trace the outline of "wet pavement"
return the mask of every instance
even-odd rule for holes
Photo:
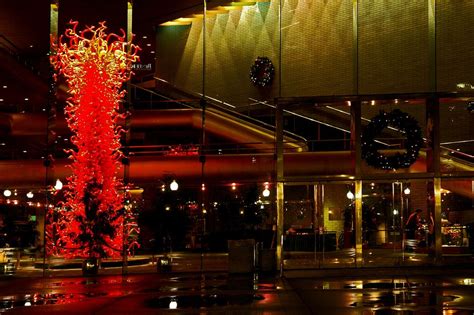
[[[365,315],[374,314],[411,314],[415,315],[430,314],[474,314],[474,270],[469,270],[463,274],[450,276],[447,270],[437,275],[392,277],[387,275],[380,277],[337,277],[333,278],[321,277],[316,278],[300,277],[293,278],[254,274],[244,275],[231,275],[225,272],[209,273],[172,273],[168,274],[152,273],[133,274],[125,276],[117,275],[101,275],[93,278],[75,277],[49,277],[45,278],[11,277],[0,277],[0,312],[8,314],[161,314],[165,312],[191,314],[357,314]]]

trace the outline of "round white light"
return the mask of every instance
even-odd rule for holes
[[[13,194],[12,193],[9,189],[5,189],[3,193],[5,197],[9,197]]]
[[[353,200],[355,196],[354,195],[351,191],[348,191],[346,195],[348,199],[352,200],[352,198]]]
[[[269,197],[270,195],[270,190],[267,188],[265,188],[262,193],[263,197]]]
[[[173,192],[174,191],[178,190],[179,186],[177,182],[175,181],[177,180],[173,180],[170,184],[170,188]]]
[[[407,186],[404,190],[404,193],[405,195],[409,195],[411,192],[410,188],[408,187]]]
[[[61,190],[63,188],[63,184],[58,178],[57,180],[54,187],[56,190]]]
[[[171,300],[169,304],[169,309],[177,309],[178,304],[177,301],[173,300]]]
[[[394,209],[393,211],[393,215],[398,215],[398,213],[399,213],[397,209]]]
[[[27,198],[29,198],[30,199],[34,197],[34,194],[30,191],[26,194]]]

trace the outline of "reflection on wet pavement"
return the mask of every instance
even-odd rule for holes
[[[182,309],[191,308],[195,309],[217,307],[241,305],[247,305],[251,304],[256,300],[262,300],[265,298],[261,295],[255,294],[237,294],[233,295],[229,294],[204,294],[200,295],[193,295],[173,296],[169,297],[167,296],[157,298],[153,298],[145,301],[145,306],[152,308],[175,309]]]
[[[474,288],[471,284],[471,279],[460,279],[444,277],[438,279],[402,279],[398,278],[386,279],[340,280],[293,279],[289,281],[300,297],[313,312],[323,313],[327,310],[337,308],[341,313],[354,314],[410,314],[414,315],[435,314],[474,314]],[[351,307],[357,313],[350,313]]]
[[[79,294],[64,294],[60,293],[42,294],[37,293],[33,294],[20,295],[14,296],[6,296],[0,297],[0,312],[6,311],[6,310],[18,307],[27,307],[45,305],[63,304],[77,302],[84,300],[84,298],[88,298],[99,297],[107,296],[108,293],[104,292],[86,292]]]
[[[472,278],[438,277],[414,277],[335,279],[289,278],[267,277],[262,279],[257,275],[230,275],[225,273],[176,276],[172,275],[152,274],[121,276],[101,276],[92,278],[11,279],[0,282],[0,312],[28,314],[38,312],[63,314],[65,310],[73,310],[78,314],[94,313],[99,309],[101,314],[149,314],[171,309],[193,312],[197,310],[226,313],[229,309],[240,310],[242,314],[262,314],[266,312],[273,314],[343,314],[380,315],[387,314],[438,315],[453,314],[457,315],[474,314],[474,282]]]

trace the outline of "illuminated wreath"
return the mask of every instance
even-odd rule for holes
[[[273,80],[275,70],[272,61],[267,57],[257,57],[254,63],[251,67],[250,74],[250,79],[253,84],[260,87],[265,87],[271,84]]]
[[[407,168],[417,160],[420,149],[423,143],[422,133],[420,128],[416,119],[408,114],[403,112],[398,109],[396,109],[389,113],[381,111],[379,115],[375,116],[365,128],[362,134],[362,142],[361,146],[362,152],[362,158],[366,161],[368,165],[381,169],[390,170],[402,168]],[[402,154],[398,153],[389,156],[379,153],[375,139],[380,132],[389,126],[392,126],[406,135],[406,139],[405,144],[406,152]]]

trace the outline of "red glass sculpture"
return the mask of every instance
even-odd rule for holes
[[[56,236],[50,238],[50,254],[58,254],[68,257],[117,257],[122,254],[124,242],[124,220],[127,216],[121,180],[117,177],[122,155],[120,148],[120,139],[123,129],[116,123],[124,116],[120,112],[120,102],[126,93],[122,88],[123,83],[130,79],[132,63],[137,61],[139,48],[127,40],[123,30],[121,36],[112,33],[107,35],[105,22],[101,22],[98,27],[88,27],[81,31],[77,31],[78,22],[70,22],[72,26],[60,38],[50,61],[58,73],[64,76],[68,85],[70,95],[65,111],[68,125],[73,134],[71,141],[74,147],[70,152],[72,176],[68,177],[65,189],[65,202],[56,208],[54,232]]]

